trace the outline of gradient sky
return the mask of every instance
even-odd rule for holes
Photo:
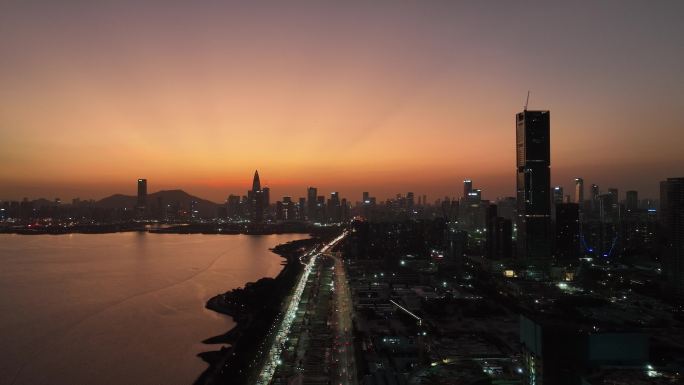
[[[528,88],[531,92],[530,109],[551,109],[553,184],[564,185],[568,194],[574,175],[606,188],[638,189],[642,196],[656,197],[659,179],[684,175],[684,1],[360,1],[264,2],[190,1],[186,2],[9,0],[0,3],[0,198],[100,198],[115,192],[134,194],[136,178],[147,177],[150,191],[177,188],[220,202],[230,193],[245,193],[256,168],[276,198],[283,195],[304,196],[306,185],[316,185],[322,193],[338,191],[356,201],[364,189],[381,198],[410,190],[432,198],[460,195],[462,179],[471,177],[487,198],[514,194],[514,114],[522,109]]]

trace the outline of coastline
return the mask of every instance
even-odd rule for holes
[[[185,223],[167,224],[136,222],[125,222],[90,224],[60,225],[43,225],[37,224],[6,226],[0,226],[0,233],[27,235],[57,235],[77,233],[88,234],[101,234],[123,232],[145,232],[157,234],[215,234],[232,235],[236,234],[257,235],[263,235],[296,233],[307,234],[318,231],[316,227],[308,223],[292,221],[294,222],[287,222],[260,224],[228,223]]]
[[[205,385],[225,382],[229,379],[231,384],[246,383],[253,373],[248,369],[256,367],[255,363],[262,359],[261,348],[268,339],[270,329],[280,316],[283,300],[289,295],[302,268],[298,258],[304,252],[320,242],[319,238],[313,237],[277,245],[271,251],[285,259],[283,268],[275,278],[263,278],[255,282],[248,282],[244,287],[231,290],[208,299],[205,307],[214,311],[232,317],[236,325],[225,333],[205,339],[204,344],[228,344],[218,350],[206,351],[197,355],[210,365],[195,381],[195,385]]]

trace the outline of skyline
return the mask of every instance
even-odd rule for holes
[[[43,198],[101,198],[114,193],[135,193],[131,181],[140,177],[150,180],[150,191],[179,188],[219,203],[232,193],[242,194],[250,184],[251,174],[257,168],[274,196],[303,196],[311,184],[327,195],[334,190],[354,201],[366,190],[381,199],[410,191],[435,199],[460,194],[462,179],[471,178],[487,199],[515,195],[515,114],[521,111],[528,88],[531,92],[530,109],[551,109],[551,182],[571,194],[573,177],[582,177],[587,187],[596,182],[602,189],[637,190],[641,197],[657,198],[658,181],[681,174],[684,116],[680,107],[684,84],[680,71],[684,30],[677,17],[684,8],[679,2],[620,2],[563,4],[553,8],[541,6],[433,3],[420,5],[378,3],[346,5],[309,3],[307,7],[265,6],[208,2],[199,7],[116,4],[51,4],[9,4],[0,16],[0,51],[6,60],[0,70],[0,134],[0,199]]]

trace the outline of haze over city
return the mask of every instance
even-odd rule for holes
[[[570,190],[574,176],[603,186],[639,190],[642,197],[657,197],[659,180],[682,172],[684,75],[680,72],[684,56],[684,3],[676,1],[642,2],[607,1],[549,2],[308,2],[294,5],[290,2],[247,3],[231,2],[85,2],[24,1],[4,3],[0,16],[0,134],[0,199],[102,198],[115,192],[133,194],[132,179],[148,178],[151,191],[178,188],[218,202],[249,187],[253,170],[258,169],[275,196],[302,196],[307,185],[316,185],[322,192],[337,191],[355,201],[366,190],[381,198],[410,190],[434,198],[457,195],[463,178],[472,178],[487,198],[514,194],[514,115],[523,108],[527,91],[531,89],[530,108],[551,110],[551,182]]]

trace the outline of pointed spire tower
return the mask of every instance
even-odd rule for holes
[[[260,181],[258,171],[259,170],[255,170],[253,181],[252,191],[256,192],[261,190]]]

